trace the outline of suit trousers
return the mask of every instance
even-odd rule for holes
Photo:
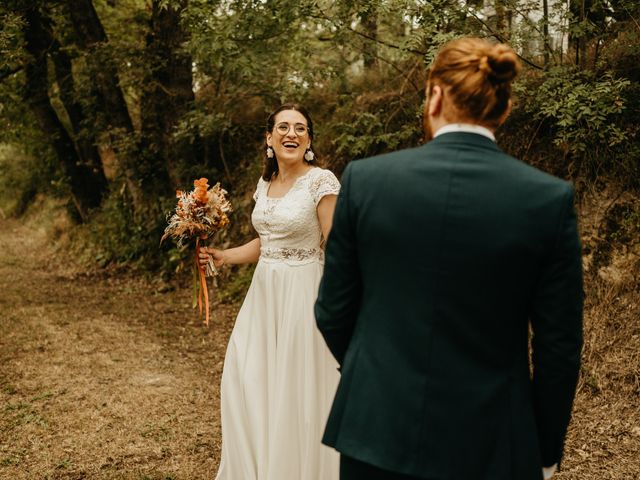
[[[424,480],[424,478],[407,475],[381,469],[372,465],[365,463],[344,455],[340,455],[340,480]]]

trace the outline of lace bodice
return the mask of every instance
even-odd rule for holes
[[[253,198],[256,202],[252,215],[252,223],[259,235],[261,243],[261,261],[282,261],[293,264],[305,263],[324,259],[321,244],[322,236],[316,208],[323,196],[331,194],[338,194],[340,185],[334,174],[328,170],[315,167],[296,179],[290,190],[283,197],[273,198],[267,196],[270,183],[260,178]]]

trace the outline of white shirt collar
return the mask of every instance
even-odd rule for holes
[[[437,130],[433,136],[435,138],[441,135],[446,133],[457,132],[461,132],[478,134],[486,137],[490,139],[495,142],[495,138],[494,134],[490,130],[485,127],[476,124],[458,123],[454,123],[452,124],[448,124],[444,126]]]

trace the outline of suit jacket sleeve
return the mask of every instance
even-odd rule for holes
[[[352,211],[350,184],[353,164],[349,164],[343,173],[340,194],[338,198],[331,231],[327,242],[324,271],[315,308],[315,312],[317,324],[330,350],[341,366],[352,336],[360,302],[362,284],[357,252],[355,216]]]
[[[583,301],[581,248],[578,233],[576,216],[573,206],[573,188],[569,189],[565,194],[556,236],[555,247],[543,266],[539,284],[535,295],[531,320],[533,333],[533,400],[543,465],[548,466],[561,461],[564,440],[569,422],[579,372],[582,343],[582,309]]]

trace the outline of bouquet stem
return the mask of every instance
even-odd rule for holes
[[[214,263],[213,257],[209,255],[208,260],[205,269],[206,276],[209,277],[213,277],[218,275],[219,273]]]

